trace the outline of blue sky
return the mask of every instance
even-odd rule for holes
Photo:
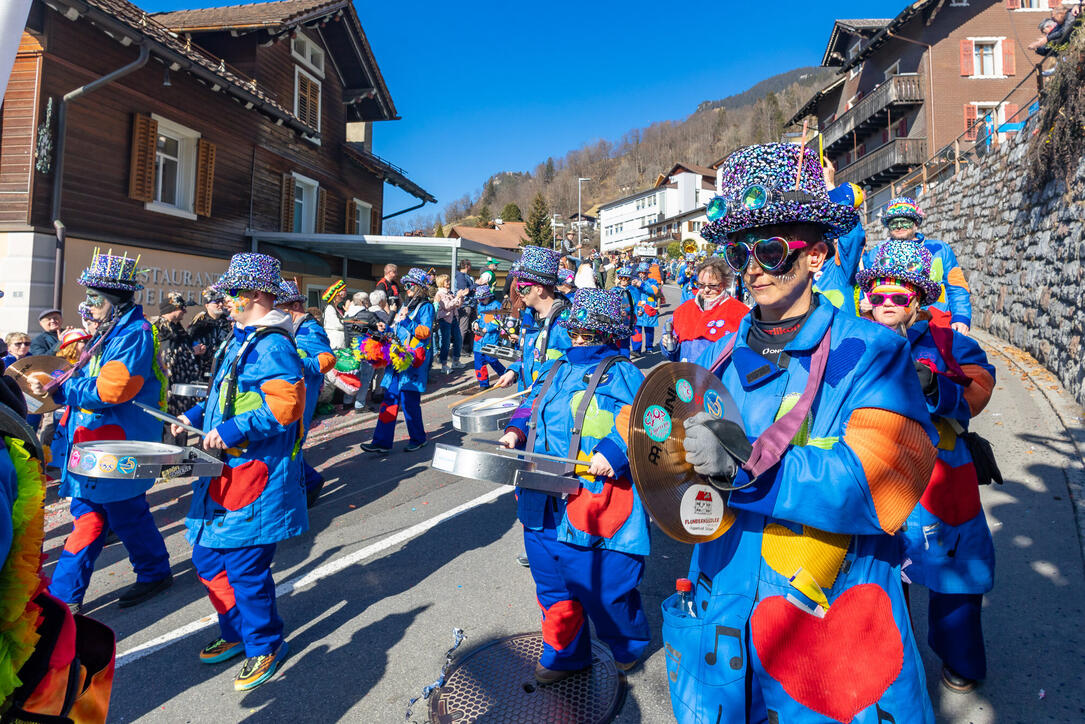
[[[907,0],[748,3],[725,0],[701,4],[554,0],[524,4],[504,2],[399,2],[355,2],[358,13],[402,119],[378,124],[374,130],[374,151],[407,170],[411,178],[438,198],[437,208],[476,189],[494,172],[532,169],[535,164],[599,138],[616,139],[628,130],[662,120],[684,118],[703,100],[721,99],[782,71],[819,63],[835,17],[894,17]],[[217,0],[135,0],[137,5],[151,11],[236,4]],[[414,199],[388,186],[385,214],[413,205]]]

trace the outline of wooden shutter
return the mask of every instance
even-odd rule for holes
[[[907,136],[907,119],[901,119],[898,124],[896,133],[897,137],[903,137]]]
[[[1015,117],[1019,111],[1019,106],[1016,104],[1007,102],[1004,106],[1003,110],[1004,120],[1005,123],[1015,123],[1020,121]]]
[[[327,203],[327,192],[325,188],[318,188],[316,215],[314,227],[315,233],[325,233],[326,229]]]
[[[289,173],[283,173],[282,178],[280,216],[280,230],[286,232],[293,232],[294,226],[295,186],[293,175]]]
[[[215,145],[201,138],[198,143],[195,197],[194,210],[197,215],[207,217],[211,216],[216,151]]]
[[[975,70],[974,59],[974,46],[973,41],[966,39],[961,39],[960,44],[960,76],[972,76]]]
[[[965,130],[966,128],[965,140],[970,141],[975,141],[977,134],[976,126],[977,120],[977,109],[975,105],[971,104],[965,104],[964,108]]]
[[[376,207],[373,207],[370,211],[370,227],[369,234],[380,234],[381,232],[379,225],[381,220]]]
[[[1011,10],[1020,8],[1020,0],[1006,0],[1006,7]]]
[[[348,198],[345,202],[346,206],[346,214],[345,233],[350,234],[356,234],[357,211],[358,211],[357,205],[352,199]]]
[[[1014,76],[1016,73],[1016,66],[1015,43],[1014,39],[1008,38],[1004,38],[1001,43],[1002,48],[1003,74],[1007,76]]]
[[[130,160],[129,197],[137,201],[149,202],[153,200],[155,184],[155,170],[157,135],[157,121],[145,114],[133,114],[133,127]]]
[[[320,109],[321,91],[320,84],[303,73],[298,72],[298,87],[297,91],[298,115],[299,119],[315,129],[320,129]]]

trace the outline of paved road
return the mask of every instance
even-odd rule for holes
[[[432,449],[406,455],[402,426],[394,454],[384,459],[357,453],[357,444],[370,439],[372,422],[355,429],[316,430],[307,453],[330,481],[311,517],[311,533],[280,545],[274,569],[292,652],[280,677],[244,695],[231,689],[237,662],[215,667],[198,664],[197,650],[214,636],[207,597],[193,570],[182,530],[190,492],[183,481],[157,486],[149,494],[172,557],[175,585],[166,595],[133,609],[118,610],[115,596],[134,580],[120,543],[107,546],[87,596],[87,611],[116,629],[119,657],[110,720],[120,722],[403,722],[408,700],[436,678],[454,626],[466,629],[468,639],[461,653],[504,635],[537,630],[539,620],[530,574],[513,561],[522,546],[512,495],[488,483],[457,478],[427,468]],[[1083,563],[1068,484],[1082,488],[1081,457],[1044,393],[1053,397],[1069,425],[1083,428],[1082,414],[1018,351],[992,354],[1000,377],[995,399],[975,427],[994,442],[1006,479],[1005,487],[981,491],[998,550],[997,588],[987,599],[985,618],[991,674],[987,683],[972,696],[949,694],[937,685],[937,666],[924,646],[930,689],[941,721],[980,724],[1014,722],[1079,722],[1084,720],[1085,658]],[[644,665],[629,676],[629,693],[618,722],[671,722],[663,655],[657,638]],[[642,592],[658,638],[660,603],[687,569],[690,549],[656,532]],[[481,447],[450,428],[447,397],[423,405],[432,440]],[[45,546],[53,562],[71,526],[62,515],[51,514]],[[915,627],[925,641],[924,606],[915,606]],[[415,721],[426,721],[423,705],[415,710]]]

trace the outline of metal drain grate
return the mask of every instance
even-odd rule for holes
[[[607,647],[596,641],[592,642],[593,665],[590,669],[553,684],[541,686],[535,682],[534,668],[542,652],[543,642],[540,632],[507,637],[470,653],[450,671],[445,684],[430,701],[430,723],[435,724],[469,724],[477,721],[489,724],[605,724],[616,716],[624,700],[625,684]]]

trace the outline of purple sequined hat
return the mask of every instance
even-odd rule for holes
[[[542,247],[534,246],[525,246],[517,268],[512,272],[517,278],[547,286],[556,286],[558,282],[559,255],[556,251]]]
[[[419,268],[411,268],[406,275],[402,277],[400,281],[405,285],[429,286],[429,275],[423,270]]]
[[[276,304],[281,305],[289,304],[297,302],[306,302],[306,297],[300,291],[296,281],[283,280],[281,286],[281,290],[276,300]]]
[[[106,289],[115,289],[129,291],[137,291],[143,289],[143,285],[136,279],[138,257],[120,256],[115,256],[110,253],[101,253],[95,248],[90,265],[82,272],[77,283],[86,287]]]
[[[889,280],[907,283],[917,288],[921,295],[920,304],[926,306],[937,301],[941,293],[941,286],[930,278],[932,263],[932,256],[922,243],[912,240],[888,240],[878,246],[871,266],[856,273],[856,283],[867,293],[881,280]]]
[[[729,156],[722,167],[721,194],[710,201],[706,210],[709,222],[702,230],[702,236],[709,241],[722,245],[731,233],[762,226],[796,223],[812,223],[827,226],[826,240],[834,239],[849,233],[859,223],[859,214],[854,208],[830,201],[817,153],[809,148],[804,148],[802,177],[796,190],[800,147],[793,144],[775,143],[743,147]]]
[[[568,269],[562,268],[558,270],[559,284],[573,286],[575,286],[575,272]]]
[[[489,299],[493,297],[493,292],[490,286],[486,284],[476,284],[473,291],[475,299],[480,301],[485,299]]]
[[[560,324],[569,329],[593,330],[621,338],[629,338],[632,330],[620,321],[623,319],[623,295],[619,292],[594,288],[585,288],[576,290],[568,316],[560,320]]]
[[[228,269],[216,283],[211,286],[214,290],[225,292],[232,289],[262,291],[277,297],[282,293],[281,265],[278,259],[267,255],[256,253],[239,253],[232,256]]]

